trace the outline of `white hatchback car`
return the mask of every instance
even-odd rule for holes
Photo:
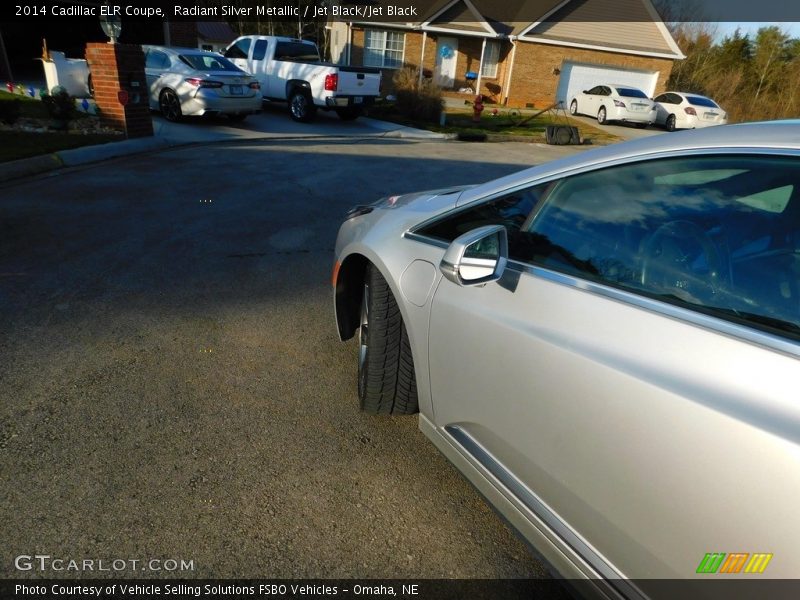
[[[678,129],[692,129],[718,125],[723,125],[728,123],[727,113],[713,100],[702,95],[682,92],[665,92],[654,99],[657,110],[656,124],[663,125],[669,132]]]
[[[629,122],[641,128],[646,127],[656,121],[656,105],[643,91],[633,87],[619,84],[602,84],[585,91],[571,100],[569,108],[572,115],[584,114],[590,116],[596,117],[599,124],[605,124],[611,121]]]
[[[145,46],[145,69],[151,109],[160,111],[167,120],[178,121],[184,116],[193,115],[198,116],[224,114],[233,120],[243,120],[249,114],[260,112],[262,104],[262,94],[257,79],[247,73],[219,54],[195,49],[188,49]]]

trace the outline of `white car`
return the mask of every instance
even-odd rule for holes
[[[259,81],[219,54],[195,49],[188,49],[146,46],[145,69],[151,109],[160,111],[167,120],[178,121],[185,116],[195,116],[224,114],[233,120],[243,120],[249,114],[260,112],[262,104],[262,96]]]
[[[727,113],[713,100],[702,95],[682,92],[665,92],[654,99],[657,109],[656,123],[664,126],[669,132],[678,129],[692,129],[727,124],[728,120]]]
[[[605,124],[612,121],[629,122],[642,129],[655,122],[656,118],[656,105],[643,91],[631,86],[619,84],[602,84],[585,91],[572,99],[569,106],[571,115],[581,114],[596,117],[599,124]]]

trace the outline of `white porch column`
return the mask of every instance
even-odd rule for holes
[[[504,85],[505,93],[503,104],[507,105],[510,92],[514,64],[517,46],[517,40],[513,38],[509,38],[512,44],[512,49],[509,67],[508,71],[506,76]]]
[[[419,67],[418,84],[418,88],[421,87],[422,80],[423,76],[424,63],[425,49],[427,37],[427,31],[424,31],[422,39],[421,51]]]
[[[486,44],[486,40],[485,36],[482,40],[482,45],[480,61],[478,72],[478,76],[476,82],[476,88],[475,92],[477,96],[481,94],[482,68],[485,55]]]

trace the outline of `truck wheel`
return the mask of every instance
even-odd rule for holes
[[[359,107],[348,107],[346,108],[342,108],[336,109],[336,113],[342,120],[347,121],[351,121],[357,119],[362,113],[362,109]]]
[[[367,413],[405,415],[418,412],[418,402],[415,373],[409,339],[396,301],[386,281],[377,268],[369,263],[366,270],[358,334],[359,344],[358,367],[358,392],[361,409]]]
[[[301,88],[293,90],[289,99],[289,108],[292,119],[299,122],[310,122],[314,117],[316,113],[316,108],[311,98],[307,92]]]

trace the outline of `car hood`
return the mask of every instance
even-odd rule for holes
[[[372,207],[382,209],[388,209],[407,208],[424,211],[430,209],[435,210],[439,210],[445,197],[455,206],[459,197],[464,190],[470,189],[477,186],[474,184],[428,190],[399,195],[393,195],[384,197],[375,202]]]

